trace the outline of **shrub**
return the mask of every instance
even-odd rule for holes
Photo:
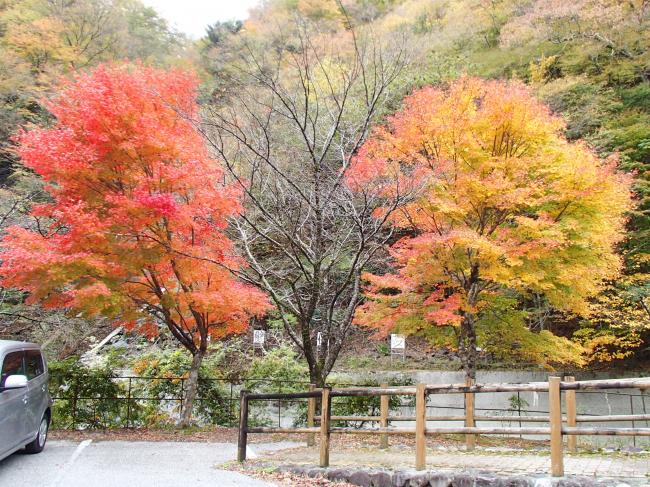
[[[180,350],[171,352],[148,354],[134,364],[133,371],[139,378],[133,380],[134,396],[156,399],[139,402],[143,412],[142,419],[145,425],[175,422],[174,418],[180,414],[181,400],[184,390],[184,381],[188,377],[190,365],[190,357],[185,351]],[[193,418],[201,423],[224,425],[231,424],[233,420],[231,413],[230,387],[218,373],[222,354],[218,351],[205,359],[200,369],[197,399],[194,405]]]
[[[50,393],[55,399],[53,407],[53,424],[59,428],[109,428],[126,426],[127,407],[125,402],[114,399],[126,396],[124,384],[117,381],[113,372],[108,368],[90,368],[78,362],[75,356],[62,361],[54,361],[49,363],[50,382]],[[135,408],[132,413],[137,416]]]

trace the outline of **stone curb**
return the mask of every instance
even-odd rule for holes
[[[344,481],[360,487],[486,487],[490,486],[501,487],[630,487],[629,484],[611,479],[598,479],[576,476],[558,478],[523,476],[501,476],[483,472],[460,472],[401,470],[396,471],[380,469],[350,468],[345,467],[339,468],[332,467],[326,468],[296,465],[283,465],[276,468],[279,473],[290,473],[311,478],[321,477],[333,481]]]

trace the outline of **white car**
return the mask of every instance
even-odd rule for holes
[[[51,418],[51,408],[52,402],[48,389],[48,376],[47,365],[40,348],[37,344],[22,342],[0,340],[0,460],[23,448],[29,453],[40,453],[45,446]]]

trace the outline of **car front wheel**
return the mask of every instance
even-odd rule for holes
[[[46,413],[42,419],[35,439],[26,446],[26,452],[31,454],[40,453],[44,449],[47,438],[49,427],[49,419]]]

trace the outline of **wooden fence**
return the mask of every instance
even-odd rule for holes
[[[563,457],[564,446],[563,436],[567,436],[567,447],[569,451],[576,451],[577,435],[650,436],[650,428],[594,427],[577,427],[580,422],[629,422],[650,420],[650,414],[594,416],[576,415],[576,391],[602,391],[620,389],[650,389],[650,378],[576,381],[572,378],[549,377],[549,381],[520,384],[476,384],[470,381],[464,384],[418,384],[414,387],[389,387],[385,385],[375,388],[316,389],[312,386],[308,392],[281,394],[252,394],[241,390],[238,460],[242,463],[246,458],[247,435],[251,433],[272,433],[307,434],[307,445],[314,446],[316,433],[320,435],[320,467],[329,467],[330,437],[331,433],[380,435],[380,447],[388,448],[388,436],[392,434],[415,434],[415,468],[422,471],[426,466],[426,436],[440,434],[465,434],[467,450],[474,449],[476,435],[545,435],[550,437],[551,475],[564,476]],[[475,394],[500,392],[548,392],[549,416],[517,416],[515,422],[546,423],[544,427],[477,427],[476,422],[503,422],[504,416],[475,415]],[[307,427],[298,428],[266,427],[248,427],[249,402],[256,400],[292,400],[308,399]],[[331,416],[332,397],[380,396],[380,416]],[[465,404],[465,416],[426,416],[427,396],[435,394],[464,394]],[[415,396],[415,416],[389,416],[389,396]],[[342,421],[379,422],[379,428],[333,427],[332,423]],[[453,427],[427,427],[427,421],[463,421],[465,426]],[[390,422],[415,421],[415,428],[393,427]],[[565,413],[563,417],[561,391],[565,392]],[[316,416],[317,402],[320,398],[320,417]],[[320,419],[320,426],[314,425]]]

